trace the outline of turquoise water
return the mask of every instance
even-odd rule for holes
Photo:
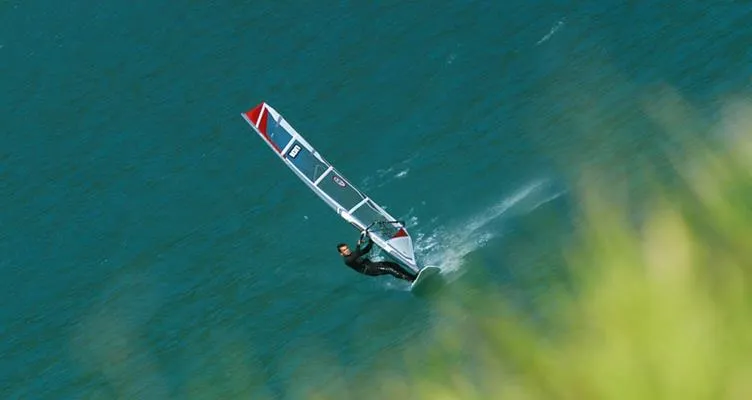
[[[645,113],[659,88],[671,87],[711,117],[724,96],[749,94],[752,72],[752,5],[730,1],[637,3],[612,1],[470,2],[295,3],[261,2],[53,2],[37,0],[0,2],[0,107],[3,121],[0,139],[0,295],[0,398],[248,398],[263,392],[279,398],[296,398],[302,391],[334,386],[391,358],[397,371],[405,343],[421,338],[438,318],[430,298],[415,296],[400,281],[359,276],[341,264],[334,245],[358,237],[282,165],[239,115],[262,100],[270,103],[351,180],[399,218],[409,221],[422,262],[441,266],[450,282],[482,268],[520,305],[541,294],[558,275],[558,243],[568,237],[574,179],[586,170],[597,170],[609,181],[638,194],[644,165],[667,166],[663,152],[671,147]]]

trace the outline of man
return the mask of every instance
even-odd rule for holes
[[[396,263],[388,261],[384,261],[374,262],[364,256],[372,249],[373,242],[369,235],[368,239],[369,243],[361,250],[362,239],[358,240],[356,248],[354,252],[350,250],[347,244],[341,242],[337,247],[339,252],[343,257],[346,265],[358,272],[366,275],[373,276],[389,274],[397,278],[412,282],[416,279],[417,275],[404,269],[403,267]]]

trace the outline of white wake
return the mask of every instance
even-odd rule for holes
[[[504,198],[477,214],[453,224],[453,226],[439,226],[427,233],[423,232],[426,228],[422,226],[412,230],[416,232],[414,240],[417,255],[422,265],[434,265],[440,268],[443,275],[460,270],[465,256],[483,246],[487,242],[501,233],[492,229],[487,226],[515,207],[521,211],[528,213],[560,196],[563,192],[552,193],[547,181],[539,180],[528,184],[510,196]]]
[[[539,45],[547,41],[562,27],[564,23],[564,19],[561,20],[560,20],[555,24],[554,24],[548,33],[535,44]]]

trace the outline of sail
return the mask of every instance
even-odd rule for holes
[[[242,113],[243,117],[278,156],[305,184],[346,221],[360,231],[368,230],[374,243],[395,259],[416,272],[420,270],[416,262],[412,240],[403,222],[396,220],[380,206],[350,183],[341,173],[328,162],[272,107],[263,102],[246,112]]]

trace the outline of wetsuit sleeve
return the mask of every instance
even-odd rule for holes
[[[369,242],[362,250],[360,247],[360,245],[358,245],[353,253],[355,254],[357,258],[367,253],[371,250],[373,243],[373,242],[370,238],[371,237],[368,238]]]
[[[370,237],[368,237],[368,241],[369,241],[365,248],[362,251],[363,255],[364,254],[368,253],[371,249],[373,244],[373,242]]]

